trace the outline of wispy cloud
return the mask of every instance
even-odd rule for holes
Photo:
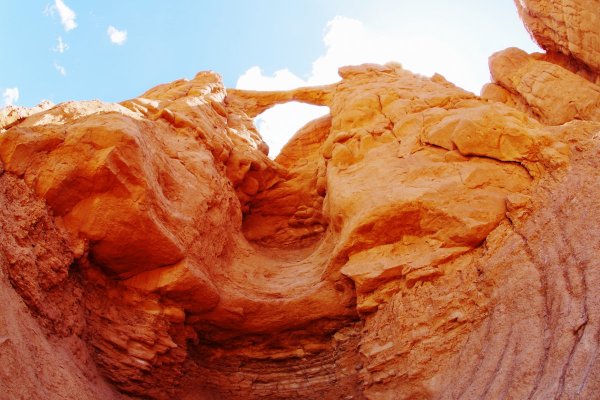
[[[67,75],[67,71],[66,71],[65,67],[55,62],[54,61],[54,66],[57,71],[58,71],[60,75],[65,76]]]
[[[2,94],[3,101],[5,106],[13,105],[19,98],[19,89],[16,87],[12,88],[6,88]]]
[[[111,42],[118,45],[123,45],[127,39],[127,31],[125,30],[119,30],[113,26],[112,25],[108,27],[107,32]]]
[[[52,49],[54,52],[63,53],[69,49],[69,45],[63,41],[62,37],[60,36],[59,35],[57,41],[58,41],[57,45]]]
[[[65,31],[69,31],[77,27],[77,23],[75,21],[76,15],[74,11],[70,8],[61,0],[55,0],[55,6],[58,12],[63,26]]]
[[[56,11],[55,6],[50,4],[46,4],[46,6],[43,12],[44,15],[53,17],[55,12]]]
[[[44,11],[44,15],[54,16],[55,11],[57,11],[61,20],[63,27],[67,32],[77,27],[76,18],[76,13],[61,0],[55,0],[53,5],[47,5]]]

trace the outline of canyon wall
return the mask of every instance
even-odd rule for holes
[[[552,2],[524,0],[515,3],[527,28],[546,53],[531,55],[513,47],[490,56],[491,81],[478,96],[455,86],[440,75],[426,77],[404,70],[398,63],[341,67],[339,83],[285,91],[261,92],[225,89],[218,74],[206,72],[154,88],[136,98],[118,104],[90,101],[44,104],[32,109],[10,107],[0,111],[0,296],[5,309],[0,315],[0,398],[89,399],[402,399],[599,398],[600,388],[600,227],[600,24],[600,9],[594,0]],[[330,114],[303,126],[273,161],[252,119],[269,108],[292,100],[328,107]]]

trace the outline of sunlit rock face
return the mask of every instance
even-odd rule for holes
[[[428,79],[405,70],[398,64],[341,67],[339,84],[286,91],[260,92],[225,89],[218,74],[210,72],[156,87],[134,99],[115,104],[91,101],[9,110],[0,120],[0,230],[1,295],[5,309],[0,320],[0,387],[10,398],[167,399],[399,399],[596,398],[600,388],[598,345],[600,306],[599,224],[600,218],[600,89],[595,82],[594,49],[571,33],[575,48],[553,38],[547,49],[554,53],[529,55],[517,49],[502,50],[489,60],[493,80],[478,97],[436,75]],[[329,107],[330,114],[304,125],[273,162],[251,119],[274,105],[297,101]],[[538,41],[555,17],[554,5],[525,1],[518,4],[523,19]],[[585,23],[575,17],[565,29],[586,38]],[[573,5],[600,19],[599,10],[582,1]]]
[[[600,13],[597,1],[554,1],[520,0],[515,2],[521,17],[531,35],[547,53],[528,54],[516,48],[507,49],[494,54],[490,59],[490,67],[493,83],[485,86],[481,93],[484,98],[503,102],[516,107],[547,125],[561,125],[573,120],[600,121],[600,25],[598,21]]]
[[[581,64],[597,74],[600,70],[600,25],[598,21],[598,3],[594,0],[561,0],[553,1],[531,0],[516,0],[515,4],[526,27],[538,44],[549,53],[560,53]]]

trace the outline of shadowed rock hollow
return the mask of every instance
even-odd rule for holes
[[[5,398],[86,399],[404,399],[597,398],[600,391],[600,264],[600,180],[600,75],[599,10],[595,1],[548,2],[523,0],[516,5],[531,34],[548,53],[530,54],[507,48],[489,58],[493,82],[484,87],[481,97],[458,88],[438,74],[428,79],[405,70],[398,64],[340,67],[340,83],[271,93],[225,89],[217,73],[201,72],[195,78],[157,86],[139,97],[116,104],[93,101],[41,105],[34,109],[6,108],[0,114],[0,298],[5,309],[0,315],[0,388]],[[274,162],[267,157],[268,149],[251,120],[270,107],[291,100],[329,107],[331,114],[306,124],[288,143]]]

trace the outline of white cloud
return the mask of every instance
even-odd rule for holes
[[[69,31],[76,28],[77,24],[75,21],[76,17],[76,13],[70,8],[61,0],[55,0],[55,3],[53,7],[58,13],[60,17],[63,27],[65,31]],[[53,15],[53,10],[47,8],[47,12]]]
[[[52,49],[54,52],[63,53],[69,49],[69,45],[63,41],[62,37],[60,36],[59,35],[57,41],[58,41],[57,45]]]
[[[59,72],[60,75],[65,76],[67,75],[67,72],[64,66],[62,66],[59,64],[55,62],[54,65],[55,69]]]
[[[16,87],[13,88],[6,88],[3,93],[2,95],[4,104],[4,106],[8,106],[12,105],[19,100],[19,89]]]
[[[279,70],[275,72],[273,77],[264,76],[262,69],[257,66],[254,66],[246,71],[243,75],[239,77],[236,87],[239,89],[258,90],[283,90],[296,88],[305,84],[305,82],[287,69]]]
[[[119,30],[113,26],[109,26],[107,30],[107,33],[109,37],[111,42],[118,45],[123,45],[127,39],[127,31],[125,30]]]
[[[312,63],[312,74],[307,83],[315,85],[334,82],[340,80],[337,71],[340,66],[358,64],[367,62],[372,63],[385,63],[394,59],[390,51],[391,44],[388,39],[376,32],[367,30],[363,23],[357,20],[341,16],[337,16],[328,22],[323,40],[326,46],[326,53]]]
[[[327,23],[323,39],[326,48],[325,53],[313,62],[310,76],[306,79],[302,79],[287,69],[276,71],[273,76],[264,75],[261,69],[256,66],[249,69],[238,79],[236,87],[241,89],[260,90],[282,90],[303,86],[320,85],[339,81],[338,67],[366,63],[378,63],[382,64],[392,61],[401,62],[403,67],[417,73],[429,75],[440,72],[461,86],[477,91],[480,84],[469,75],[469,67],[448,44],[422,32],[416,33],[412,36],[400,35],[390,31],[381,32],[355,19],[341,16],[337,16]],[[279,106],[267,111],[256,118],[255,122],[262,136],[271,148],[270,156],[274,157],[285,142],[305,123],[314,118],[323,114],[322,110],[310,105],[293,104],[289,106]],[[439,71],[441,65],[444,70]]]

